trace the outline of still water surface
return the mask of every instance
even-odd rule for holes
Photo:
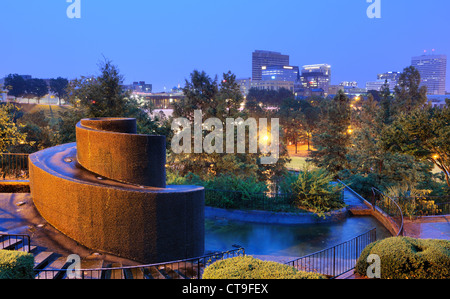
[[[246,254],[253,255],[270,255],[299,257],[325,249],[346,241],[368,231],[373,228],[377,228],[377,238],[380,239],[392,236],[375,218],[368,216],[363,217],[349,217],[337,223],[317,224],[285,225],[252,223],[234,221],[230,221],[225,219],[214,219],[210,218],[206,219],[205,242],[205,247],[206,251],[224,251],[233,249],[232,245],[238,244],[244,247]]]

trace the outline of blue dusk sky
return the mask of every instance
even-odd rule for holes
[[[97,75],[98,63],[105,56],[118,66],[127,83],[142,81],[153,84],[153,91],[163,91],[179,84],[184,85],[185,80],[194,69],[204,70],[212,77],[231,70],[239,78],[251,77],[251,55],[254,50],[271,50],[290,55],[291,65],[326,63],[332,65],[332,84],[338,84],[342,81],[357,81],[360,87],[365,87],[366,81],[376,80],[377,73],[392,71],[400,71],[411,64],[411,57],[424,54],[424,50],[450,56],[450,0],[381,0],[381,19],[369,19],[365,11],[371,4],[364,0],[187,0],[167,0],[163,1],[145,0],[80,0],[81,18],[69,19],[65,10],[72,4],[64,0],[0,0],[0,26],[2,30],[0,52],[0,78],[10,73],[28,74],[40,78],[65,77],[71,79],[85,75]],[[450,78],[447,74],[447,90],[450,91]]]

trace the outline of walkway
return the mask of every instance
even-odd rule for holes
[[[370,215],[371,213],[371,209],[365,204],[363,202],[360,198],[347,188],[345,188],[343,192],[344,194],[344,201],[347,206],[347,209],[354,215]]]
[[[413,221],[405,220],[404,227],[404,235],[415,238],[428,239],[441,239],[450,240],[450,215],[443,216],[430,216],[417,219]]]

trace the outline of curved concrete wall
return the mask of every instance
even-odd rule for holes
[[[84,168],[101,176],[126,183],[145,186],[164,188],[166,184],[165,163],[166,165],[166,141],[164,136],[158,136],[140,135],[136,134],[136,119],[125,119],[107,118],[105,119],[86,119],[79,122],[76,127],[77,149],[77,160]]]
[[[30,187],[34,203],[41,215],[54,227],[86,247],[106,252],[143,263],[153,263],[200,256],[204,254],[204,188],[194,186],[169,186],[165,189],[134,186],[107,179],[98,180],[97,175],[83,169],[76,161],[77,149],[76,144],[66,144],[30,155]]]
[[[82,119],[76,126],[77,143],[58,146],[30,155],[29,161],[30,175],[30,189],[35,206],[43,217],[57,229],[86,247],[116,255],[143,263],[155,263],[201,256],[204,252],[204,188],[195,186],[166,186],[165,164],[166,160],[166,141],[164,136],[136,135],[136,119],[115,118]]]

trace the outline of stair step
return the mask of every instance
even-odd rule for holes
[[[62,279],[66,276],[67,272],[66,270],[70,263],[67,262],[67,258],[65,257],[61,257],[57,259],[50,263],[41,270],[36,276],[37,279]],[[62,271],[57,271],[57,270],[61,270]]]
[[[171,273],[170,270],[171,269],[169,269],[165,267],[166,268],[159,268],[158,270],[164,277],[164,279],[173,279],[169,273]]]
[[[166,279],[166,277],[155,267],[148,267],[144,269],[148,271],[149,276],[150,275],[152,279]]]
[[[83,279],[101,279],[102,275],[101,270],[94,270],[97,269],[102,269],[103,267],[103,260],[93,260],[89,259],[89,260],[84,259],[82,260],[81,261],[81,269],[84,270],[82,274]]]
[[[146,279],[143,269],[138,267],[139,268],[124,269],[125,279]]]
[[[19,247],[23,240],[21,239],[11,238],[7,238],[3,240],[5,241],[0,242],[0,249],[5,250],[13,250]]]
[[[170,278],[171,279],[184,279],[186,278],[182,275],[176,270],[169,268],[171,267],[167,267],[164,269],[167,274]]]
[[[122,264],[120,263],[114,263],[108,266],[109,269],[107,269],[104,274],[104,279],[125,279],[124,271],[121,269],[113,269],[122,267]]]
[[[35,267],[34,265],[35,270],[39,270],[43,269],[50,261],[52,257],[53,259],[54,253],[52,252],[41,252],[35,255]]]

